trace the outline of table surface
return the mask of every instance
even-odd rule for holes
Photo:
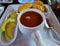
[[[18,0],[13,0],[13,3],[8,4],[4,3],[1,4],[4,6],[5,6],[5,10],[4,11],[5,11],[8,5],[13,4],[19,4]],[[56,13],[55,10],[51,7],[54,12],[56,16],[60,23],[60,14]],[[46,4],[47,4],[47,0],[43,1],[45,0],[41,0]],[[0,18],[1,18],[3,14],[2,14]],[[5,12],[3,12],[3,13],[4,13]]]

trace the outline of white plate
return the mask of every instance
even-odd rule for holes
[[[5,43],[3,42],[1,38],[2,34],[1,30],[0,33],[0,40],[1,44],[6,45],[10,45],[11,44],[16,40],[18,31],[18,26],[16,24],[16,28],[14,30],[14,38],[11,40],[7,39],[9,38],[6,39],[10,41],[11,42]],[[5,16],[4,20],[2,20],[2,22],[6,20],[11,12],[15,11],[14,10],[10,12]],[[2,26],[2,23],[1,24]]]
[[[2,5],[0,8],[0,17],[2,13],[4,11],[4,7]]]
[[[13,1],[14,0],[7,1],[9,0],[0,0],[0,3],[12,3]]]
[[[29,45],[29,41],[30,41],[28,36],[28,38],[24,36],[24,37],[23,36],[21,38],[20,35],[16,36],[18,37],[15,42],[9,46],[20,46],[20,45],[23,46],[23,43],[25,45],[26,42],[26,46],[28,46]],[[18,11],[18,7],[21,6],[21,4],[14,4],[14,5],[9,5],[6,10],[5,13],[3,15],[0,21],[1,22],[1,25],[4,20],[9,13],[13,12],[13,11]],[[57,19],[49,5],[45,5],[47,8],[49,13],[49,16],[46,17],[50,18],[53,22],[52,22],[54,24],[55,27],[57,26],[58,27],[59,26],[59,23]],[[46,29],[44,29],[46,31]],[[34,42],[33,43],[35,44]],[[45,35],[44,36],[45,37]],[[3,21],[2,21],[3,20]],[[19,33],[20,34],[20,33]],[[25,37],[25,38],[24,37]],[[25,41],[25,42],[24,42]]]

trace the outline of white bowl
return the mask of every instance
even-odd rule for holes
[[[35,1],[33,0],[18,0],[19,3],[24,3],[28,2],[33,3]]]

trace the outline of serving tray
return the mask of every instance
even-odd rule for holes
[[[22,35],[21,34],[21,32],[19,32],[16,40],[15,39],[15,43],[14,41],[11,45],[8,46],[36,46],[36,44],[34,40],[30,37],[28,36]],[[50,6],[45,4],[45,5],[48,10],[49,14],[47,15],[47,19],[48,17],[51,24],[52,24],[55,29],[60,30],[60,25],[55,15],[50,7]],[[9,5],[6,10],[2,17],[1,16],[0,22],[0,26],[6,17],[7,15],[8,17],[8,14],[12,13],[14,11],[18,12],[16,11],[18,11],[18,7],[22,5],[23,4],[11,4],[13,5]],[[47,30],[45,27],[44,29],[45,33]],[[45,38],[48,36],[44,35]],[[47,13],[43,13],[46,14],[47,14]],[[20,34],[21,36],[20,38]],[[18,30],[19,30],[19,29],[18,28]],[[60,31],[59,30],[59,32],[60,32]],[[37,38],[36,37],[36,39],[37,39]],[[49,40],[50,40],[50,39],[49,38]]]

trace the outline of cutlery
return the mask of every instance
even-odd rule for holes
[[[50,38],[55,42],[59,44],[60,44],[60,36],[54,28],[49,22],[47,18],[46,17],[45,24],[46,28],[50,30],[48,31]],[[58,38],[56,39],[55,37],[54,39],[54,35]]]

